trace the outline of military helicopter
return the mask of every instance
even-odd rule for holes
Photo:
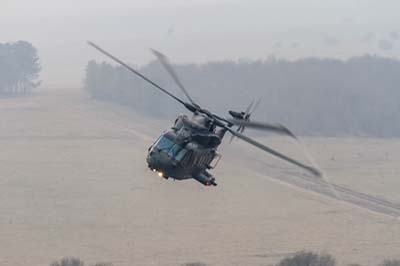
[[[231,141],[236,137],[270,154],[297,166],[307,171],[315,176],[320,176],[320,172],[316,168],[306,165],[283,154],[243,134],[245,128],[251,128],[268,131],[296,138],[287,128],[279,124],[272,124],[250,121],[250,117],[255,108],[252,109],[253,103],[250,104],[244,112],[229,111],[231,118],[224,118],[203,108],[192,99],[180,80],[166,57],[160,52],[152,50],[153,53],[158,59],[187,98],[189,102],[182,100],[134,69],[130,66],[93,43],[88,41],[89,45],[121,65],[182,105],[193,114],[190,118],[186,115],[179,115],[171,128],[163,133],[148,150],[148,154],[146,160],[149,168],[160,176],[166,179],[171,178],[175,180],[179,180],[194,179],[206,186],[217,186],[216,180],[209,171],[216,167],[222,156],[216,151],[228,131],[232,136]],[[237,126],[236,131],[233,126]],[[254,106],[258,105],[258,101]]]

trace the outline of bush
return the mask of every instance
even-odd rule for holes
[[[193,262],[191,263],[187,263],[180,265],[183,266],[206,266],[206,264],[201,262]]]
[[[73,257],[65,257],[60,260],[52,263],[51,262],[50,266],[84,266],[84,261],[80,260],[79,258]],[[91,265],[94,266],[112,266],[112,264],[110,263],[102,262],[98,262],[94,264]]]
[[[378,265],[381,266],[400,266],[400,260],[393,259],[391,260],[385,260],[380,264]]]
[[[280,261],[277,265],[278,266],[333,266],[337,265],[335,260],[331,255],[327,254],[317,254],[312,252],[308,252],[303,251],[296,253],[294,256],[285,258]]]
[[[50,264],[50,266],[84,266],[84,262],[78,258],[72,257],[65,257],[58,261],[56,261]]]

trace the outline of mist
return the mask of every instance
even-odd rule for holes
[[[48,0],[28,1],[17,0],[13,1],[1,0],[0,21],[1,29],[0,42],[14,42],[21,39],[30,41],[37,47],[43,68],[42,77],[42,87],[81,87],[86,63],[91,59],[103,59],[86,45],[86,40],[92,40],[112,51],[127,61],[137,65],[143,65],[154,59],[148,49],[155,48],[164,52],[177,63],[202,63],[210,61],[249,59],[255,60],[264,59],[271,55],[289,60],[307,57],[327,57],[343,59],[368,53],[394,58],[398,57],[400,46],[398,38],[400,21],[397,11],[400,7],[399,1],[348,0],[324,1],[309,0],[299,1],[263,1],[259,0],[247,1],[230,0],[216,1],[136,1],[121,0],[115,1],[52,1]]]

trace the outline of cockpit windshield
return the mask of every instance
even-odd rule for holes
[[[174,142],[170,139],[164,136],[162,136],[158,141],[155,146],[156,148],[160,150],[167,151],[171,149],[171,148],[174,144]]]
[[[167,136],[162,136],[158,141],[155,146],[155,148],[156,148],[167,153],[167,154],[173,158],[178,161],[181,161],[184,157],[186,155],[187,151],[185,148],[178,144],[173,142],[173,140],[166,137]]]

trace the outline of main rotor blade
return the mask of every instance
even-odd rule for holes
[[[261,149],[279,158],[304,169],[316,176],[320,178],[321,174],[320,171],[310,166],[306,165],[287,156],[283,154],[282,154],[275,150],[264,145],[230,128],[226,127],[226,128],[230,133],[243,140],[251,144],[256,147]]]
[[[87,44],[91,46],[100,52],[118,63],[123,66],[130,71],[149,83],[158,89],[177,101],[183,105],[188,109],[193,112],[190,107],[192,107],[191,106],[183,101],[154,82],[131,67],[127,64],[122,61],[109,53],[92,42],[88,41],[87,40]]]
[[[171,64],[166,56],[157,50],[151,49],[151,50],[153,53],[158,59],[167,71],[171,76],[180,89],[181,89],[186,96],[193,105],[198,106],[190,96],[189,94],[178,77]]]
[[[273,124],[258,122],[241,120],[237,119],[228,119],[229,122],[236,125],[245,127],[275,132],[278,133],[287,135],[295,139],[297,139],[295,135],[288,129],[282,125],[280,124]]]

